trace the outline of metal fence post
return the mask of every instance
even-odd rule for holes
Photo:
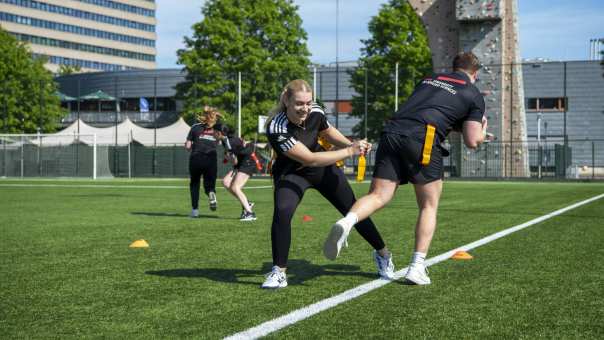
[[[484,143],[485,149],[485,164],[484,162],[485,169],[484,173],[485,173],[484,177],[487,178],[488,176],[488,149],[489,143]]]
[[[20,158],[20,177],[23,178],[24,176],[24,136],[21,136],[21,146],[20,153],[21,151]]]
[[[154,111],[153,109],[154,115],[154,136],[152,162],[152,173],[154,177],[156,174],[156,165],[157,161],[156,156],[157,131],[157,77],[154,77]]]
[[[596,142],[592,141],[592,149],[591,147],[592,155],[592,179],[596,178],[595,177],[595,143]]]
[[[567,91],[567,63],[563,61],[563,90],[564,106],[563,119],[564,117],[563,123],[563,127],[564,149],[562,154],[563,162],[563,177],[566,178],[567,157],[566,154],[568,146],[567,127],[567,105],[566,101]]]

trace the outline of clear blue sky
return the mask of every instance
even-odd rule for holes
[[[521,58],[546,58],[554,60],[584,60],[588,58],[589,46],[589,38],[604,38],[604,0],[519,0],[519,21],[521,53]],[[176,50],[183,47],[183,36],[190,36],[192,24],[202,19],[201,10],[204,0],[156,0],[158,25],[157,30],[158,67],[163,68],[176,67]],[[303,28],[308,32],[308,46],[311,53],[311,61],[319,63],[328,63],[336,60],[336,24],[335,20],[336,0],[294,0],[299,7],[299,13],[303,20]],[[367,25],[371,17],[377,14],[381,5],[387,2],[383,0],[340,0],[339,17],[339,61],[355,60],[360,56],[361,40],[369,38]]]

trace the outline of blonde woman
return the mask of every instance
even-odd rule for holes
[[[198,208],[199,203],[200,181],[201,177],[203,176],[204,193],[208,196],[210,210],[215,211],[217,208],[216,188],[217,168],[217,136],[219,132],[218,120],[221,116],[216,108],[205,106],[202,112],[198,114],[198,119],[199,123],[193,125],[188,134],[185,147],[190,153],[189,164],[191,207],[192,205],[191,217],[199,217],[199,212]]]
[[[272,271],[268,274],[261,288],[282,288],[287,286],[286,271],[291,238],[291,221],[297,207],[307,189],[312,188],[317,190],[342,214],[346,213],[355,202],[354,194],[342,170],[333,165],[338,161],[368,151],[372,146],[364,140],[352,142],[328,123],[322,108],[312,102],[312,89],[305,80],[294,80],[287,84],[280,98],[280,103],[274,110],[267,124],[267,136],[270,144],[277,155],[272,167],[274,186],[274,208],[271,234],[273,261]],[[374,249],[374,256],[380,276],[389,279],[393,279],[394,269],[390,253],[370,218],[357,224],[356,229],[361,235]],[[329,258],[335,258],[337,247],[332,242],[325,245],[324,252]],[[320,136],[336,147],[336,151],[326,151],[317,143]],[[339,234],[329,238],[334,240]]]

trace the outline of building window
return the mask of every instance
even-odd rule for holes
[[[562,97],[556,97],[552,98],[528,98],[527,101],[527,107],[526,107],[528,111],[564,111],[567,106],[567,101]]]
[[[0,3],[6,3],[53,13],[90,20],[141,30],[151,32],[155,32],[155,26],[143,23],[103,15],[55,5],[43,3],[31,0],[0,0]]]

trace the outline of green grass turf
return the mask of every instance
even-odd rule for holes
[[[247,193],[257,204],[258,222],[239,223],[240,208],[234,198],[219,190],[219,212],[209,212],[202,199],[202,219],[189,219],[188,187],[185,180],[39,181],[0,180],[0,338],[188,338],[218,338],[230,335],[372,280],[375,276],[369,247],[356,232],[351,234],[349,247],[335,263],[322,258],[321,247],[330,225],[339,215],[318,193],[309,190],[294,219],[288,276],[290,286],[277,292],[258,289],[270,267],[270,225],[272,209],[272,189],[250,189]],[[431,268],[432,287],[414,287],[393,283],[269,336],[276,338],[490,338],[602,338],[603,280],[604,200],[600,200],[474,250],[475,259],[468,262],[445,261]],[[439,225],[431,250],[432,256],[604,192],[603,184],[565,183],[447,182],[444,189],[439,216]],[[395,257],[395,265],[404,268],[412,250],[416,209],[411,187],[401,187],[393,203],[373,218]],[[129,249],[127,244],[142,237],[150,243],[150,249]],[[353,185],[358,195],[367,191],[367,184]],[[303,214],[313,215],[314,221],[302,223]],[[252,181],[249,186],[269,185],[268,181]],[[93,184],[119,187],[75,187]],[[28,188],[12,184],[35,184]]]

